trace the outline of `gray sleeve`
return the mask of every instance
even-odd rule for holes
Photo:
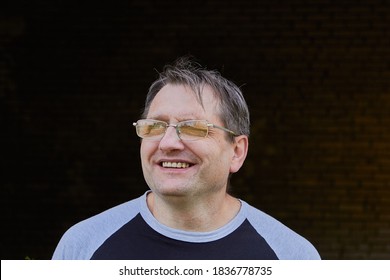
[[[254,228],[266,241],[274,251],[280,260],[320,260],[321,258],[315,247],[307,240],[274,218],[259,210],[249,205],[248,205],[247,218],[248,220]]]
[[[52,257],[52,260],[89,260],[97,249],[114,233],[133,218],[139,213],[139,198],[112,208],[92,217],[78,223],[73,226],[66,231],[60,240],[56,248]]]

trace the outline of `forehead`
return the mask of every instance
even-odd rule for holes
[[[218,106],[216,96],[209,86],[205,86],[201,88],[201,92],[200,94],[201,100],[199,100],[198,94],[189,87],[184,85],[167,84],[158,92],[151,103],[148,113],[148,118],[167,119],[173,118],[178,120],[195,119],[205,119],[209,120],[217,118]]]

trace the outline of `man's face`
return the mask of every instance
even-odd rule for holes
[[[151,190],[160,196],[184,196],[191,197],[208,196],[212,194],[225,192],[229,173],[237,171],[231,167],[234,156],[234,144],[227,139],[225,132],[219,129],[210,128],[208,137],[193,141],[181,141],[177,135],[174,127],[168,127],[164,137],[158,141],[143,139],[141,145],[141,158],[144,177]],[[172,124],[187,120],[206,120],[211,123],[222,126],[223,124],[218,116],[218,105],[213,93],[209,87],[203,87],[203,108],[199,103],[195,95],[189,87],[168,84],[158,92],[151,104],[147,118],[159,120]],[[171,167],[163,167],[167,165]]]

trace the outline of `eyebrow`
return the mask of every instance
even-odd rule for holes
[[[160,120],[162,121],[169,122],[169,120],[171,117],[171,116],[159,114],[155,115],[148,115],[147,118],[150,119]],[[207,118],[202,118],[196,117],[192,114],[187,114],[189,115],[184,115],[177,119],[178,122],[190,120],[204,120]]]

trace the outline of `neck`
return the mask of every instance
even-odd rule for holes
[[[187,231],[205,232],[215,230],[225,225],[235,217],[240,209],[241,205],[239,200],[225,193],[224,195],[209,199],[207,201],[195,198],[169,197],[159,196],[152,192],[147,196],[147,203],[150,210],[156,219],[161,223],[169,227]]]

